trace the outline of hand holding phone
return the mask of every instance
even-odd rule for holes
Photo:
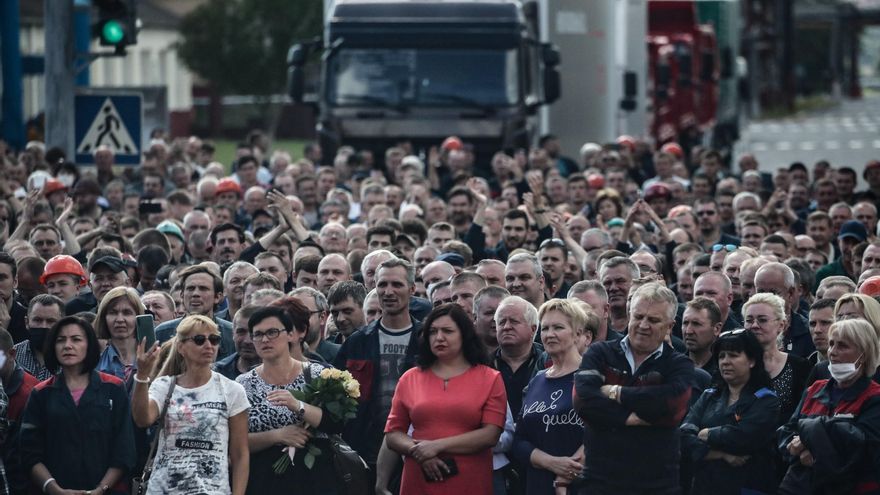
[[[138,344],[146,338],[145,350],[150,349],[156,341],[154,321],[153,315],[149,314],[144,315],[138,315],[136,318],[136,331]]]

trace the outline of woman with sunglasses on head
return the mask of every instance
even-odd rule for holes
[[[691,495],[739,495],[744,489],[756,493],[770,493],[775,490],[776,480],[773,461],[774,447],[772,440],[779,416],[779,402],[771,387],[770,377],[764,368],[763,349],[754,334],[746,330],[740,329],[722,333],[712,346],[719,368],[712,387],[705,390],[689,412],[681,426],[683,461],[693,464]]]
[[[90,324],[78,317],[70,316],[59,320],[49,331],[45,357],[47,369],[56,374],[34,387],[24,412],[20,430],[21,460],[31,477],[33,491],[51,494],[90,493],[97,495],[127,493],[129,487],[124,477],[135,465],[135,450],[133,428],[130,418],[129,401],[123,382],[116,377],[96,370],[100,352],[99,343]]]
[[[298,349],[307,334],[297,329],[308,327],[309,309],[294,297],[284,308],[271,306],[258,309],[248,321],[248,327],[257,353],[262,360],[261,365],[237,377],[236,381],[243,386],[252,405],[249,415],[249,428],[248,441],[251,455],[250,472],[247,493],[258,494],[336,494],[333,482],[335,475],[329,457],[319,455],[311,469],[302,461],[306,451],[306,443],[311,441],[323,452],[329,452],[330,447],[326,444],[327,434],[340,433],[343,425],[332,420],[332,415],[323,410],[294,398],[290,390],[303,390],[310,379],[317,378],[326,366],[291,357],[291,349]],[[272,466],[283,454],[282,447],[296,448],[293,463],[284,473],[276,474]]]
[[[145,341],[138,344],[137,353],[138,367],[132,401],[132,414],[138,427],[151,427],[165,413],[147,490],[147,494],[224,494],[243,495],[247,485],[249,465],[247,426],[249,403],[241,385],[212,370],[221,341],[219,328],[210,318],[200,315],[188,315],[180,322],[168,356],[154,382],[150,383],[150,373],[157,361],[160,349],[156,343],[148,350],[144,349]]]
[[[788,470],[777,493],[788,495],[808,493],[821,494],[839,493],[874,494],[880,493],[880,456],[877,451],[880,440],[880,385],[871,379],[880,363],[880,348],[875,329],[865,320],[851,319],[833,323],[830,329],[828,354],[831,378],[816,381],[806,391],[796,411],[787,423],[778,430],[778,447],[788,465]]]
[[[771,388],[777,395],[780,406],[780,413],[777,425],[781,425],[790,418],[804,389],[811,367],[808,361],[794,354],[782,352],[778,345],[778,338],[785,329],[787,317],[784,300],[779,296],[769,293],[757,293],[744,303],[742,312],[745,329],[753,333],[764,350],[763,357],[764,367],[771,379]]]

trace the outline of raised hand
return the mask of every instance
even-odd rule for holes
[[[56,224],[66,224],[72,213],[75,205],[72,197],[66,197],[64,201],[62,211],[56,221]]]
[[[467,180],[467,185],[468,189],[472,192],[479,206],[484,206],[488,204],[488,199],[485,195],[480,192],[481,185],[479,179],[473,177]]]
[[[147,380],[154,368],[159,356],[159,343],[155,342],[149,349],[145,349],[146,345],[146,338],[143,338],[138,344],[136,350],[136,360],[138,367],[137,378],[140,380]]]

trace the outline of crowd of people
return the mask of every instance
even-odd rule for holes
[[[532,149],[484,157],[467,142],[452,136],[421,154],[405,141],[378,154],[343,146],[332,157],[310,143],[296,159],[255,130],[237,147],[233,164],[216,162],[213,145],[196,137],[171,139],[157,129],[139,167],[118,167],[111,148],[98,147],[93,168],[77,167],[59,150],[34,141],[18,153],[0,146],[0,455],[0,493],[99,494],[111,493],[185,494],[609,494],[880,494],[880,240],[878,230],[880,160],[866,164],[861,191],[854,169],[826,162],[784,164],[767,174],[751,154],[731,159],[712,149],[668,143],[660,147],[625,136],[612,143],[586,143],[576,158],[564,157],[558,139],[548,134]],[[358,382],[357,411],[341,420],[338,404],[298,400],[328,370],[346,370]],[[342,444],[364,460],[363,483],[334,457]],[[152,318],[156,343],[145,338]]]

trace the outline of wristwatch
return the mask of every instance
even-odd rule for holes
[[[305,412],[304,403],[300,400],[298,400],[299,404],[299,409],[298,411],[301,416],[304,416]]]

